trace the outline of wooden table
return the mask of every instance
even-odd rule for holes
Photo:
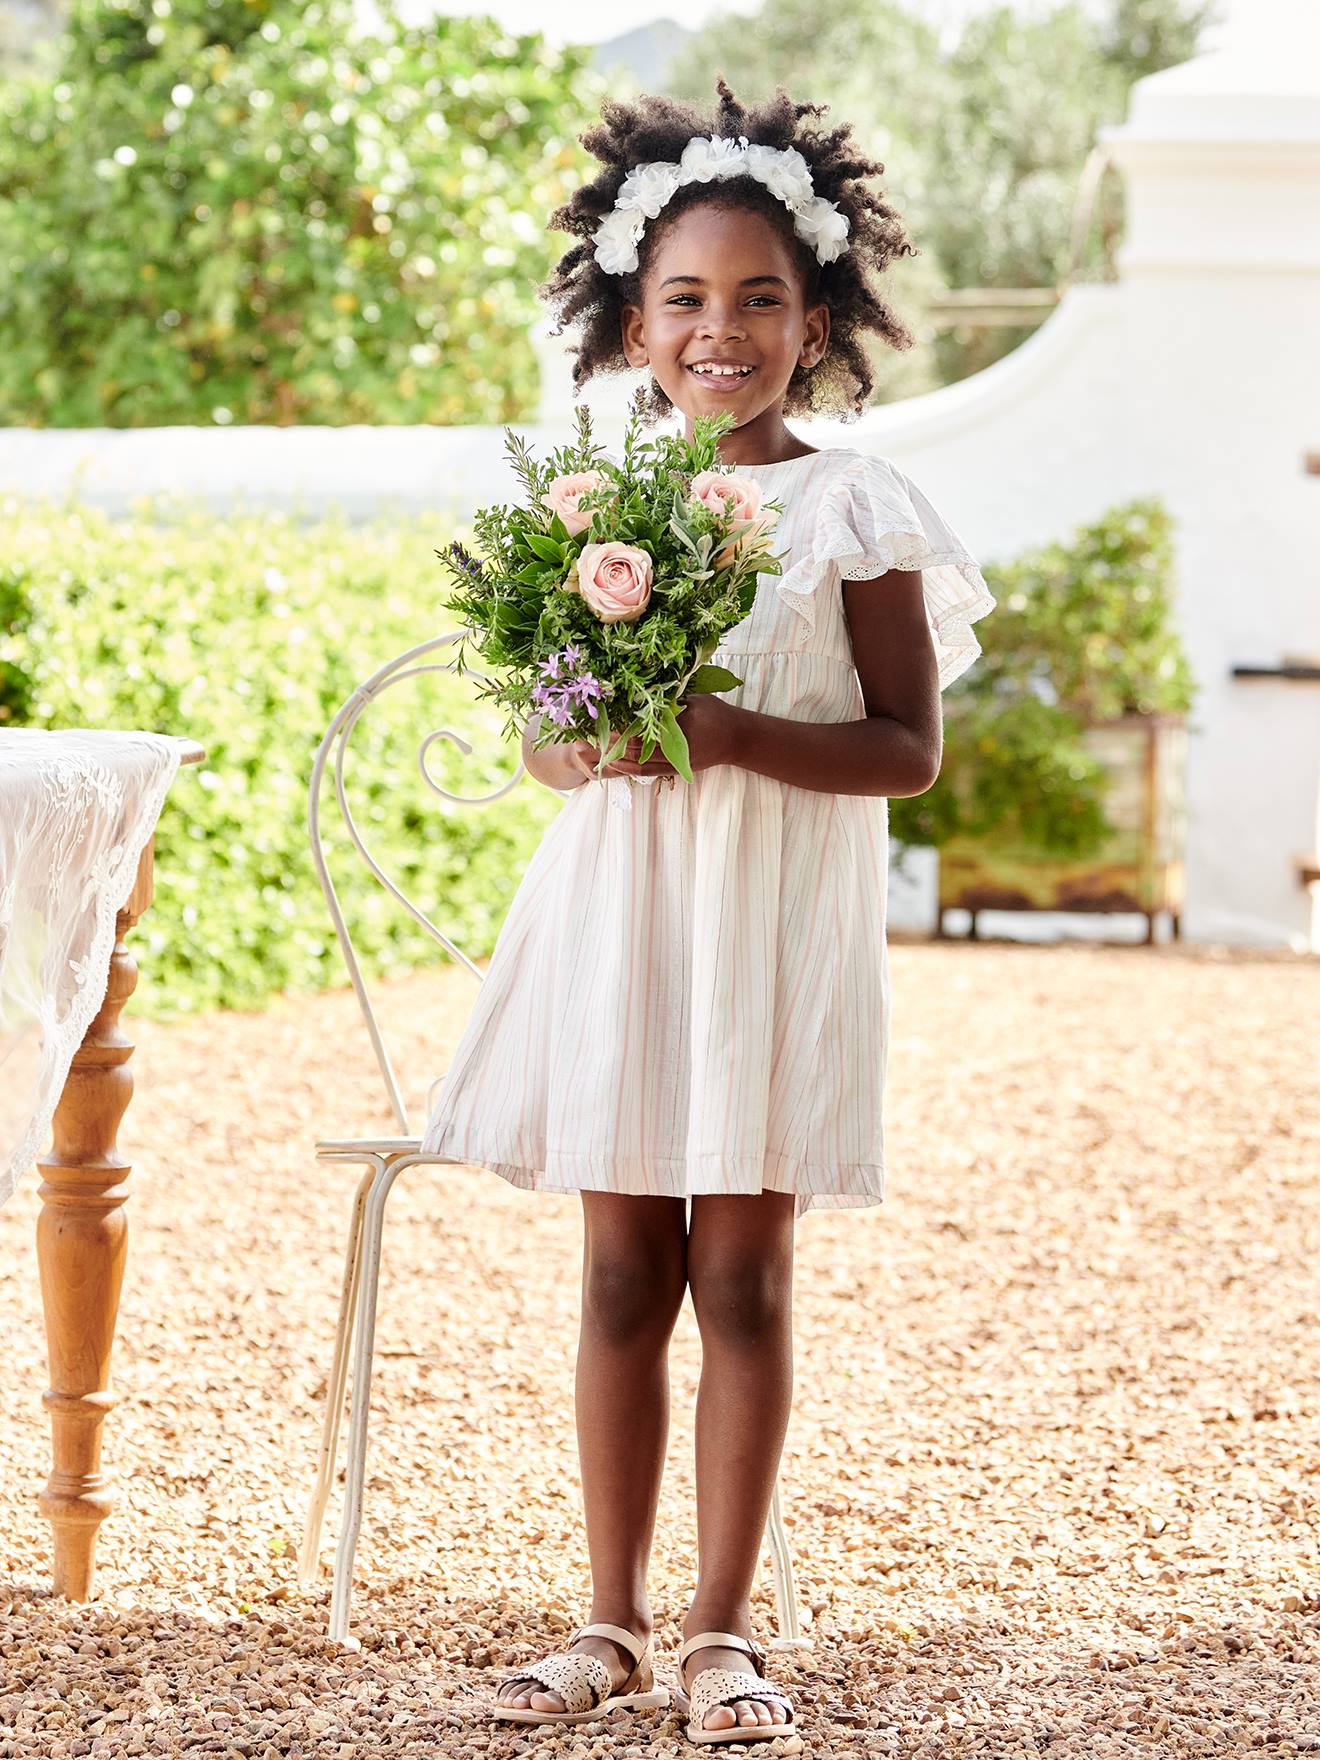
[[[123,1030],[120,1016],[137,983],[137,967],[123,940],[152,902],[155,835],[142,850],[132,892],[118,914],[104,1000],[73,1058],[52,1122],[53,1149],[36,1163],[42,1178],[37,1250],[48,1346],[50,1389],[43,1397],[52,1423],[52,1471],[39,1501],[53,1528],[53,1583],[55,1594],[82,1602],[91,1598],[97,1530],[115,1503],[115,1486],[101,1465],[103,1422],[116,1399],[109,1389],[109,1372],[127,1244],[126,1202],[131,1165],[118,1154],[117,1134],[135,1085],[128,1064],[134,1046]],[[180,761],[189,765],[205,758],[204,748],[189,742]]]

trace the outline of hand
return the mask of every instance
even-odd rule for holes
[[[743,711],[721,693],[699,692],[681,697],[678,706],[678,723],[688,743],[690,768],[695,772],[718,765],[736,763]]]
[[[679,699],[678,723],[688,743],[689,763],[693,773],[716,765],[735,762],[738,722],[742,712],[724,697],[714,693],[697,693]],[[645,763],[640,760],[641,736],[630,738],[622,754],[598,773],[604,777],[633,775],[677,779],[681,776],[658,745]],[[594,741],[577,740],[568,747],[571,761],[580,773],[590,779],[596,778],[600,752]]]

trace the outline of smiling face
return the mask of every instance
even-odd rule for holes
[[[799,264],[781,230],[757,210],[701,202],[674,216],[657,235],[646,267],[641,306],[626,305],[621,318],[624,354],[632,367],[650,366],[656,382],[683,416],[689,439],[694,418],[730,408],[737,422],[720,447],[725,462],[765,462],[792,452],[799,444],[784,426],[781,404],[796,366],[814,367],[827,350],[830,312],[824,303],[807,306]]]

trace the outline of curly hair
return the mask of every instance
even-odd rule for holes
[[[807,305],[825,302],[831,315],[827,351],[814,368],[795,367],[783,406],[787,414],[836,414],[848,421],[863,412],[875,384],[863,338],[875,332],[897,350],[911,347],[915,337],[880,296],[874,281],[896,258],[920,254],[908,239],[898,213],[861,181],[884,173],[883,163],[865,158],[851,138],[852,124],[817,129],[808,119],[825,115],[827,105],[795,102],[782,85],[765,101],[748,109],[738,101],[722,76],[717,76],[718,106],[712,122],[686,101],[645,94],[634,103],[606,99],[599,122],[578,138],[605,168],[551,215],[550,227],[577,236],[538,293],[555,310],[558,336],[570,324],[580,327],[572,371],[575,394],[594,374],[627,371],[620,324],[625,305],[640,305],[643,285],[659,238],[687,209],[699,205],[745,208],[761,213],[778,228],[798,265]],[[594,258],[593,234],[613,207],[621,184],[632,167],[652,160],[677,161],[689,139],[697,134],[747,138],[750,143],[796,149],[808,161],[815,193],[835,202],[849,220],[848,250],[824,265],[793,231],[792,215],[770,191],[749,176],[684,185],[647,226],[638,250],[638,268],[630,274],[607,273]],[[655,380],[641,410],[652,421],[664,420],[674,406]]]

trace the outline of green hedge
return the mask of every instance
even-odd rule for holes
[[[590,121],[601,86],[584,50],[508,33],[489,18],[442,18],[411,28],[382,0],[365,32],[365,9],[331,0],[80,0],[48,75],[0,84],[0,424],[62,427],[234,423],[490,423],[518,419],[536,406],[539,378],[529,327],[541,314],[534,290],[566,243],[546,222],[591,162],[574,137]]]
[[[353,688],[396,652],[458,627],[445,610],[445,577],[433,549],[454,534],[436,521],[351,528],[338,520],[306,528],[269,514],[222,521],[200,514],[112,521],[91,511],[53,512],[11,501],[2,507],[7,539],[0,586],[0,723],[138,729],[189,735],[207,749],[206,763],[181,769],[159,822],[154,903],[132,939],[144,975],[135,1012],[163,1020],[206,1007],[259,1008],[278,992],[309,992],[346,979],[310,856],[305,801],[315,748],[335,712]],[[474,745],[467,759],[448,741],[433,742],[428,760],[435,779],[457,794],[484,795],[511,779],[519,760],[496,709],[476,699],[473,680],[439,672],[391,690],[359,722],[346,775],[363,835],[397,883],[473,959],[488,955],[526,862],[563,800],[527,777],[502,801],[479,807],[453,805],[428,789],[417,772],[416,749],[426,731],[450,726]],[[435,955],[435,944],[370,877],[341,831],[334,838],[331,869],[369,973],[398,975]]]

